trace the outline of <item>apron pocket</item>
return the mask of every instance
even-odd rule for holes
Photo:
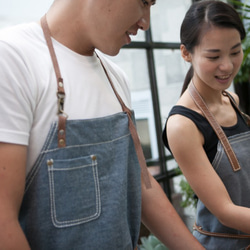
[[[49,179],[50,191],[51,213],[52,220],[55,227],[66,227],[78,225],[99,218],[101,211],[101,205],[97,161],[95,154],[90,156],[63,160],[54,160],[52,159],[47,161]]]

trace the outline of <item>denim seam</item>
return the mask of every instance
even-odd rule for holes
[[[112,140],[100,142],[98,143],[86,144],[82,144],[70,146],[66,146],[65,150],[66,149],[76,148],[82,147],[86,147],[98,145],[112,143],[119,140],[127,137],[131,135],[130,133],[129,133],[125,135]],[[59,148],[53,148],[55,149],[50,149],[42,151],[41,153],[46,153],[53,152],[59,150]]]
[[[221,159],[225,153],[225,151],[224,151],[221,143],[219,142],[218,141],[218,146],[217,153],[212,163],[212,166],[213,164],[215,170],[217,170],[219,166],[218,165],[221,160]],[[235,137],[230,138],[229,136],[229,141],[232,145],[239,142],[243,142],[249,140],[250,140],[250,136],[249,132],[248,132],[241,134]],[[219,149],[219,153],[218,151]]]
[[[43,148],[39,155],[35,164],[31,170],[29,174],[26,179],[26,183],[25,192],[26,193],[33,181],[33,180],[37,174],[41,166],[42,161],[43,163],[44,156],[45,154],[43,153],[47,151],[42,150],[44,149],[48,148],[52,141],[52,139],[57,130],[56,129],[56,123],[54,123],[51,128],[50,130],[47,138],[51,138],[48,140],[46,140],[44,145]]]

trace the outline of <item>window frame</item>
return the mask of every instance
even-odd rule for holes
[[[148,167],[158,165],[156,166],[160,166],[160,174],[154,176],[156,180],[160,183],[164,191],[170,200],[172,202],[172,196],[171,179],[179,175],[179,171],[176,171],[176,167],[175,169],[168,170],[167,162],[174,158],[170,155],[166,155],[166,151],[162,142],[162,131],[163,131],[161,119],[161,111],[159,98],[157,81],[155,65],[154,54],[154,49],[167,49],[171,50],[180,48],[180,43],[158,42],[153,41],[152,37],[151,26],[145,33],[145,41],[135,41],[125,46],[121,49],[142,49],[146,50],[147,61],[147,65],[149,77],[150,86],[153,108],[154,115],[155,129],[157,143],[158,153],[158,159],[152,159],[146,160]]]

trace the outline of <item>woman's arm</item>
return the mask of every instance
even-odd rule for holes
[[[220,222],[224,225],[244,232],[250,234],[250,208],[236,206],[232,201],[223,183],[217,174],[209,161],[203,148],[204,138],[193,122],[189,119],[180,115],[174,115],[169,118],[167,125],[167,134],[171,150],[184,175],[192,188],[199,198],[210,211],[210,212],[214,214]]]

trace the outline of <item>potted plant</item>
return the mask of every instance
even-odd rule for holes
[[[168,249],[159,239],[154,236],[154,235],[151,234],[147,237],[142,237],[141,240],[142,244],[140,245],[140,249],[143,250],[168,250]]]
[[[181,203],[181,206],[184,208],[190,207],[195,208],[197,207],[198,198],[195,194],[191,187],[184,177],[181,180],[179,185],[180,185],[182,196],[183,194],[183,199]]]

